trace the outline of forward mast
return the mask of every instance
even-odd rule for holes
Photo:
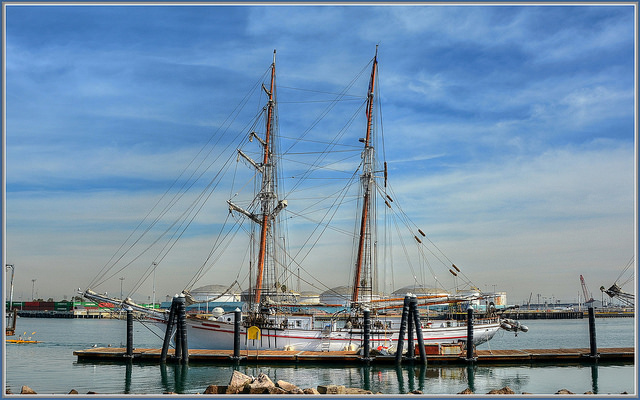
[[[260,138],[256,132],[250,133],[253,137],[257,138],[262,147],[262,164],[256,163],[240,150],[238,150],[239,155],[248,160],[262,175],[261,188],[256,198],[260,201],[260,214],[253,214],[228,201],[230,209],[241,213],[260,225],[259,247],[258,254],[256,279],[253,298],[254,307],[258,307],[263,300],[263,283],[268,261],[272,258],[269,253],[274,251],[275,244],[269,242],[275,237],[273,232],[275,219],[279,212],[287,206],[286,200],[278,201],[275,188],[277,180],[275,162],[273,158],[274,151],[275,105],[275,83],[276,51],[274,50],[269,90],[263,85],[262,87],[268,98],[266,109],[266,128],[264,138]]]

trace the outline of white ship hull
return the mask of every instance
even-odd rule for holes
[[[355,350],[363,344],[363,333],[361,329],[336,329],[331,331],[319,329],[273,328],[265,328],[261,330],[260,339],[247,339],[246,327],[240,326],[240,347],[244,350],[286,350],[309,351],[341,351],[350,349]],[[209,349],[232,350],[234,345],[234,323],[196,319],[187,321],[187,336],[190,349]],[[467,328],[465,324],[460,326],[430,327],[423,327],[422,331],[425,344],[446,343],[456,343],[467,340]],[[399,335],[399,330],[372,329],[370,335],[370,349],[376,349],[380,347],[396,349]],[[476,345],[490,340],[500,328],[500,324],[496,322],[474,325],[474,341]],[[407,347],[407,336],[405,335],[405,350]],[[418,344],[415,336],[414,343]]]

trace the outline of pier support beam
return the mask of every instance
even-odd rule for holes
[[[425,366],[427,362],[426,353],[423,336],[422,327],[420,320],[420,316],[417,301],[416,295],[412,295],[410,302],[411,308],[413,312],[414,328],[415,326],[416,337],[418,344],[420,359],[420,363]]]
[[[474,345],[473,340],[474,342],[473,325],[473,308],[470,304],[467,310],[467,326],[466,357],[467,362],[473,362],[477,360],[477,357],[474,357]]]

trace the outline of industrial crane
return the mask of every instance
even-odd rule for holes
[[[580,279],[583,293],[585,300],[585,304],[590,304],[594,302],[595,301],[592,296],[588,293],[583,275],[580,275]]]

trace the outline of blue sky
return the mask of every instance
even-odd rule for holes
[[[600,286],[612,284],[635,251],[634,222],[635,121],[634,108],[634,9],[632,5],[281,5],[253,6],[227,5],[5,5],[6,83],[6,243],[5,262],[16,265],[16,296],[29,301],[33,278],[39,298],[71,296],[76,288],[86,286],[171,182],[204,144],[271,62],[273,49],[277,49],[278,84],[337,93],[371,58],[379,43],[380,81],[384,118],[385,152],[394,189],[407,211],[435,243],[481,287],[507,291],[510,303],[526,300],[530,294],[575,301],[581,273],[598,299]],[[308,125],[307,113],[286,105],[285,90],[280,93],[280,131],[295,132]],[[158,280],[158,295],[175,293],[175,277],[165,271]],[[220,269],[201,283],[224,283],[235,278],[235,270]],[[195,249],[211,238],[201,232],[191,237],[187,249]],[[347,283],[338,266],[328,271],[335,286]],[[115,277],[105,290],[118,292],[120,283]],[[191,263],[189,250],[180,262]]]

